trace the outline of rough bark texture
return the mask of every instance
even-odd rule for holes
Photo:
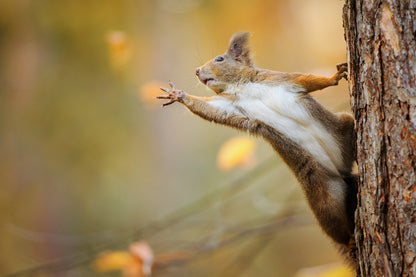
[[[356,145],[360,184],[356,217],[356,239],[358,250],[359,267],[357,271],[359,276],[416,276],[416,128],[416,0],[389,0],[371,1],[347,0],[344,9],[344,24],[349,66],[351,102],[356,124],[357,141]]]

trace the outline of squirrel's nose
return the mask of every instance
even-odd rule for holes
[[[200,69],[198,67],[196,70],[196,74],[198,77],[200,73]]]

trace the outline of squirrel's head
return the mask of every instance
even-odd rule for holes
[[[235,85],[249,82],[252,71],[254,67],[250,58],[249,37],[250,33],[246,32],[238,32],[232,36],[227,51],[222,55],[216,57],[197,69],[196,74],[201,82],[206,85],[217,93],[220,93],[227,89],[227,85]]]

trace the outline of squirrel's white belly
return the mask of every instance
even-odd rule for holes
[[[306,107],[300,103],[298,98],[300,94],[285,87],[273,87],[265,85],[251,83],[241,88],[237,94],[239,100],[233,104],[245,110],[246,116],[260,121],[274,128],[298,144],[312,155],[319,163],[338,176],[338,169],[343,168],[343,163],[341,151],[337,142],[324,126],[310,115]]]

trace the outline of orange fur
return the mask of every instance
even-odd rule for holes
[[[256,83],[263,83],[274,86],[277,85],[283,85],[296,87],[302,92],[311,92],[323,89],[329,86],[337,85],[340,79],[346,78],[346,65],[340,65],[337,73],[330,77],[315,76],[310,74],[294,73],[287,73],[258,68],[254,66],[249,54],[249,48],[246,40],[241,40],[241,38],[237,39],[240,44],[237,52],[245,54],[237,58],[232,54],[233,52],[231,48],[234,44],[234,36],[230,42],[230,48],[221,56],[224,60],[220,62],[215,61],[217,57],[209,61],[197,69],[197,74],[200,80],[218,94],[226,90],[227,84],[240,85],[251,82]],[[214,80],[211,83],[207,83],[206,80]],[[244,36],[245,39],[248,37]]]

